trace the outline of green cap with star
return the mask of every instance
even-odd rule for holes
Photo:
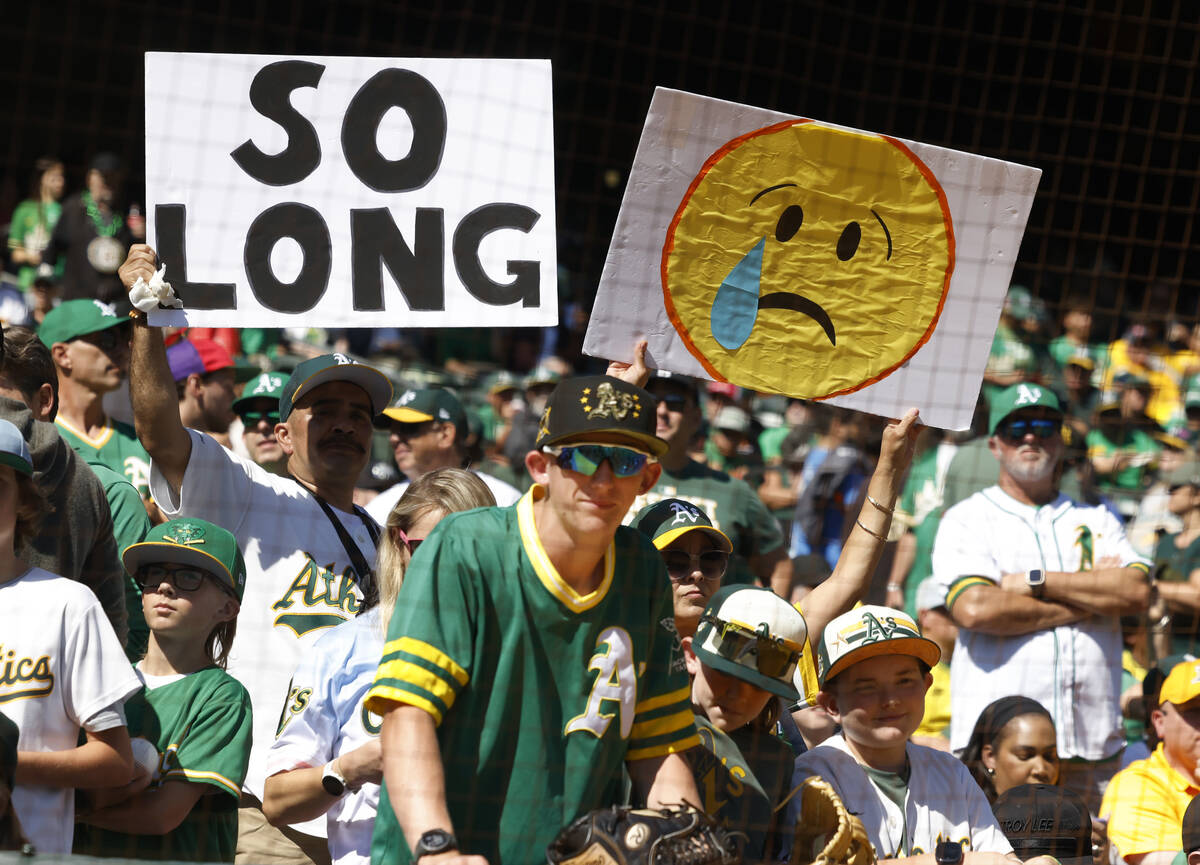
[[[656,423],[656,400],[648,391],[619,379],[605,375],[575,377],[562,380],[548,398],[535,443],[536,448],[587,440],[590,436],[600,434],[627,439],[632,447],[644,450],[657,458],[667,451],[668,443],[655,435]]]
[[[234,535],[224,528],[200,519],[184,518],[169,521],[153,528],[143,542],[131,545],[124,550],[122,561],[128,573],[133,574],[143,565],[156,564],[191,565],[211,573],[231,589],[240,602],[245,586],[246,570],[243,558]]]

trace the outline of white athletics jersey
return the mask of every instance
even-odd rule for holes
[[[880,859],[935,852],[938,841],[951,840],[960,844],[967,851],[1009,854],[1013,849],[996,820],[986,797],[964,764],[951,754],[908,742],[907,755],[911,769],[903,814],[894,802],[876,786],[867,773],[851,754],[842,735],[838,734],[798,757],[792,785],[798,785],[811,775],[818,775],[828,781],[848,808],[859,816]],[[799,795],[790,801],[786,825],[793,825],[799,814]]]
[[[19,728],[18,751],[62,751],[77,748],[81,727],[96,732],[125,724],[119,707],[131,695],[141,690],[141,684],[108,620],[91,590],[79,583],[34,567],[23,575],[0,585],[0,710]],[[74,789],[66,788],[17,785],[12,793],[14,806],[25,832],[40,854],[71,852],[74,820]]]
[[[267,757],[267,776],[294,769],[323,766],[334,758],[379,737],[382,718],[366,710],[362,700],[373,682],[383,652],[384,640],[380,610],[376,608],[324,634],[303,656],[293,676],[287,705],[279,721],[279,733]],[[329,851],[334,865],[370,865],[371,840],[380,794],[379,784],[366,784],[357,791],[347,791],[326,813]]]
[[[302,654],[323,632],[356,616],[363,595],[353,578],[352,564],[334,528],[312,494],[290,478],[272,475],[251,461],[239,459],[208,436],[189,429],[193,447],[179,496],[175,497],[157,467],[152,464],[151,487],[154,498],[169,519],[185,516],[202,518],[231,530],[242,549],[247,570],[246,586],[227,670],[249,690],[253,712],[253,743],[244,788],[262,800],[266,760],[288,692],[288,682]],[[359,516],[332,509],[369,563],[375,563],[376,549],[368,531]],[[306,833],[323,835],[324,820],[296,824]]]
[[[1059,757],[1099,760],[1115,755],[1124,744],[1119,707],[1122,644],[1118,617],[1092,616],[1074,624],[1015,636],[997,636],[960,628],[951,666],[951,748],[956,751],[965,747],[978,716],[990,702],[1016,693],[1038,701],[1052,714],[1057,728]],[[996,584],[1007,573],[1025,573],[1032,569],[1063,572],[1086,571],[1109,556],[1126,565],[1147,565],[1131,546],[1119,521],[1104,506],[1079,506],[1062,494],[1050,504],[1038,507],[1018,502],[995,485],[975,494],[947,511],[940,523],[932,556],[933,578],[951,608],[958,593],[983,579]]]
[[[390,512],[411,484],[408,480],[404,480],[383,491],[366,505],[366,510],[381,526],[385,524]],[[480,478],[493,494],[498,507],[509,507],[521,498],[521,492],[504,481],[482,472],[470,469],[473,474]]]

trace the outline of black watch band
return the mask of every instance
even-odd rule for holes
[[[426,855],[434,855],[458,849],[457,842],[453,834],[445,830],[439,829],[432,829],[422,834],[418,840],[413,850],[414,861]]]

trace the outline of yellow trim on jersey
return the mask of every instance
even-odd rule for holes
[[[448,673],[461,685],[465,686],[469,680],[468,672],[442,651],[428,643],[410,637],[404,636],[386,643],[382,655],[384,659],[397,651],[416,656],[434,665]],[[387,666],[398,661],[394,659],[385,661],[381,666]]]
[[[625,756],[626,762],[665,756],[674,753],[679,753],[702,744],[698,733],[691,736],[678,742],[645,748],[628,750]]]
[[[1133,562],[1124,566],[1129,567],[1137,569],[1144,573],[1148,574],[1150,569],[1146,563],[1142,562]]]
[[[169,770],[164,777],[168,778],[182,776],[190,781],[216,781],[218,785],[225,788],[235,796],[240,796],[240,786],[224,776],[216,772],[192,770],[183,768]]]
[[[423,710],[430,714],[435,719],[435,725],[440,725],[443,718],[442,712],[436,705],[422,697],[405,690],[383,687],[373,688],[366,702],[368,710],[376,705],[375,700],[388,700],[395,703],[402,703],[414,706]],[[387,707],[383,707],[386,712]]]
[[[676,691],[649,698],[635,705],[635,715],[646,713],[670,704],[680,702],[690,705],[690,685],[681,688]]]
[[[543,486],[536,484],[517,503],[518,521],[523,547],[539,579],[548,592],[574,613],[582,613],[594,607],[604,599],[613,581],[615,555],[613,541],[609,543],[604,556],[604,575],[599,586],[589,594],[581,595],[562,578],[545,551],[536,530],[533,509],[534,502],[545,497],[546,491]]]
[[[87,435],[87,433],[78,429],[59,415],[54,422],[85,442],[89,446],[99,450],[110,440],[115,433],[115,428],[106,421],[104,432],[99,439],[93,439]]]
[[[686,727],[694,722],[694,715],[689,706],[679,712],[660,718],[633,724],[631,732],[631,739],[647,739],[671,733]]]
[[[403,682],[417,687],[438,699],[448,708],[452,705],[458,693],[442,677],[424,667],[406,660],[395,659],[383,663],[376,674],[380,677]]]
[[[986,578],[978,576],[966,576],[960,578],[952,584],[947,594],[946,601],[946,606],[949,611],[962,594],[969,588],[980,585],[989,586],[995,586],[994,582]]]

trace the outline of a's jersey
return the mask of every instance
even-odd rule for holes
[[[982,710],[995,699],[1016,693],[1038,701],[1052,714],[1056,725],[1059,757],[1098,760],[1113,756],[1124,745],[1119,706],[1122,644],[1118,616],[1090,616],[1076,623],[1016,636],[999,636],[961,628],[951,664],[951,749],[963,749]],[[1004,575],[1038,569],[1048,572],[1084,572],[1107,560],[1144,568],[1147,564],[1130,545],[1118,520],[1104,507],[1079,506],[1063,495],[1041,507],[1022,504],[994,485],[947,510],[940,524],[933,553],[933,576],[951,611],[960,594],[975,585],[997,585]]]
[[[133,427],[110,418],[103,432],[95,438],[90,437],[83,431],[78,429],[59,416],[54,420],[61,436],[87,462],[101,462],[125,477],[143,499],[150,499],[150,457],[138,439]]]
[[[98,732],[121,724],[120,715],[110,712],[142,686],[126,659],[123,648],[90,588],[34,567],[24,574],[0,586],[0,708],[20,730],[18,751],[49,751],[73,750],[79,743],[80,727]],[[70,853],[72,843],[74,814],[74,789],[17,784],[11,798],[26,835],[41,853]],[[103,723],[92,723],[102,712],[110,717]]]
[[[380,611],[378,607],[325,633],[302,657],[292,678],[287,702],[279,719],[278,735],[267,756],[267,776],[294,769],[323,766],[331,760],[379,737],[382,719],[364,707],[364,698],[375,677],[384,644]],[[326,813],[329,852],[334,865],[366,865],[370,860],[371,837],[380,795],[380,785],[367,783],[356,791],[347,791]]]
[[[130,736],[145,738],[155,746],[161,757],[150,788],[181,781],[205,785],[205,792],[178,827],[163,835],[133,835],[81,825],[74,852],[88,855],[123,858],[212,862],[234,862],[237,835],[238,801],[251,747],[251,707],[248,693],[239,682],[219,668],[211,667],[154,687],[152,681],[125,704]]]
[[[817,775],[829,782],[849,809],[859,816],[880,859],[932,854],[942,840],[957,842],[967,851],[1009,854],[1013,849],[996,821],[986,797],[964,764],[951,754],[909,743],[907,749],[910,772],[903,810],[875,784],[865,770],[852,756],[842,735],[837,734],[796,759],[793,785],[800,785],[808,776]],[[789,801],[786,824],[793,825],[800,816],[800,796],[796,795]]]
[[[347,553],[330,522],[312,495],[292,479],[270,474],[252,462],[239,459],[209,436],[189,430],[193,447],[178,499],[156,467],[151,469],[154,498],[168,519],[184,516],[200,517],[232,531],[243,553],[247,571],[246,585],[238,619],[237,637],[229,657],[228,671],[250,691],[254,718],[253,748],[244,786],[261,800],[267,752],[274,741],[281,708],[287,696],[289,680],[302,654],[323,632],[357,615],[362,597]],[[375,544],[359,516],[333,510],[368,562],[375,560]],[[324,819],[302,823],[305,833],[324,835]]]
[[[644,506],[669,498],[677,498],[690,502],[703,510],[715,526],[729,537],[733,545],[733,554],[723,584],[754,584],[757,577],[749,570],[748,561],[751,557],[772,552],[784,546],[785,540],[778,521],[750,486],[745,482],[690,459],[679,473],[671,473],[664,468],[655,488],[636,498],[625,519],[628,524]]]
[[[535,861],[558,832],[582,813],[619,800],[623,762],[676,753],[697,744],[686,675],[674,666],[675,638],[660,622],[671,615],[671,589],[659,553],[641,532],[620,526],[604,557],[602,582],[590,595],[578,595],[553,567],[534,528],[534,502],[546,493],[537,485],[513,507],[481,509],[446,517],[413,557],[397,602],[377,678],[367,697],[367,707],[383,715],[396,702],[417,706],[434,717],[445,771],[448,806],[462,852],[485,855],[494,864]],[[372,846],[372,862],[408,862],[411,841],[403,838],[385,791]]]
[[[89,460],[88,464],[102,484],[112,517],[114,538],[118,554],[123,553],[126,548],[143,540],[151,527],[150,519],[140,496],[124,476],[103,462]],[[128,625],[128,635],[125,646],[127,658],[132,662],[138,661],[145,655],[148,643],[149,631],[142,605],[142,592],[132,576],[122,568]]]
[[[409,487],[409,480],[404,480],[383,491],[366,505],[367,512],[381,525],[386,524],[389,513]],[[483,472],[471,469],[474,474],[481,479],[491,492],[498,506],[505,507],[512,505],[521,497],[520,491],[504,481]]]

